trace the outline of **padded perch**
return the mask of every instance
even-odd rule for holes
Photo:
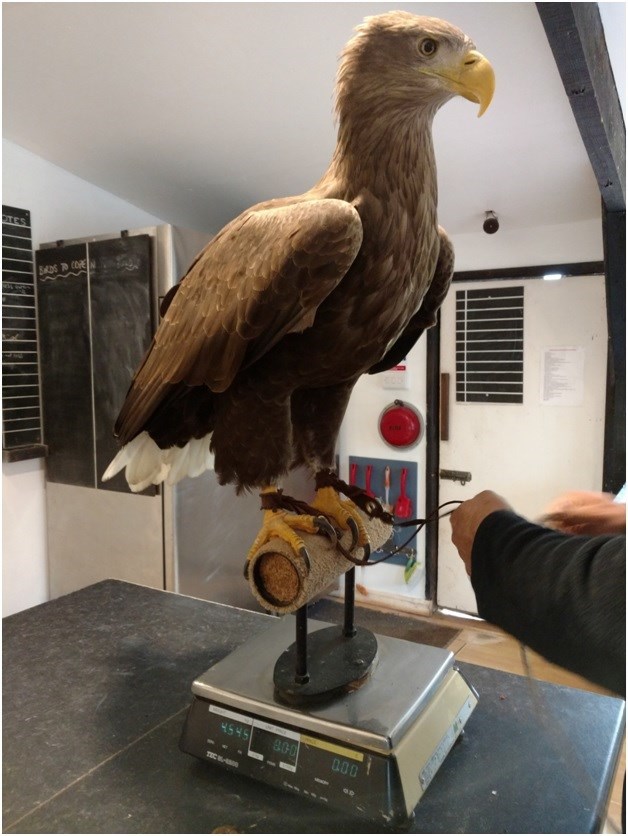
[[[295,553],[289,544],[283,540],[275,537],[262,546],[249,561],[248,578],[252,593],[264,608],[273,612],[284,614],[294,612],[336,582],[339,576],[355,566],[324,536],[299,532],[309,554],[310,570],[302,556]],[[373,551],[381,547],[390,537],[393,527],[376,518],[372,519],[356,508],[364,523]],[[341,545],[348,550],[352,541],[351,532],[345,531],[340,539]],[[359,560],[363,557],[363,549],[355,547],[354,554]]]

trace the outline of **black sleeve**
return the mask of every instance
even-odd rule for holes
[[[500,627],[546,658],[620,695],[625,696],[625,664],[626,654],[625,631],[625,536],[601,536],[591,537],[567,535],[536,525],[509,511],[498,511],[489,515],[478,528],[472,551],[472,581],[480,616]]]

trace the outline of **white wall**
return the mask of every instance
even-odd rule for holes
[[[626,110],[626,2],[603,2],[598,4],[601,18],[605,33],[605,38],[620,102],[624,115]]]
[[[557,263],[573,263],[604,260],[601,215],[596,218],[581,222],[523,229],[509,229],[507,219],[502,219],[502,227],[497,233],[490,235],[483,232],[452,236],[455,252],[455,270],[462,271],[541,265]]]
[[[125,228],[159,224],[164,222],[3,139],[3,204],[31,211],[33,248],[44,242],[118,231]],[[48,584],[46,535],[44,461],[37,459],[24,462],[3,464],[2,495],[3,517],[3,559],[2,588],[3,615],[7,615],[48,600]]]

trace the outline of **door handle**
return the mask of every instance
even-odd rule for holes
[[[472,479],[472,475],[470,472],[454,470],[449,470],[441,469],[439,473],[440,478],[455,481],[453,482],[458,482],[463,486]]]

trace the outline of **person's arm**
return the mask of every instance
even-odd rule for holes
[[[470,571],[480,616],[502,628],[546,658],[619,694],[625,695],[625,536],[586,537],[565,535],[534,524],[515,514],[503,500],[490,492],[484,492],[452,513],[452,537]]]

